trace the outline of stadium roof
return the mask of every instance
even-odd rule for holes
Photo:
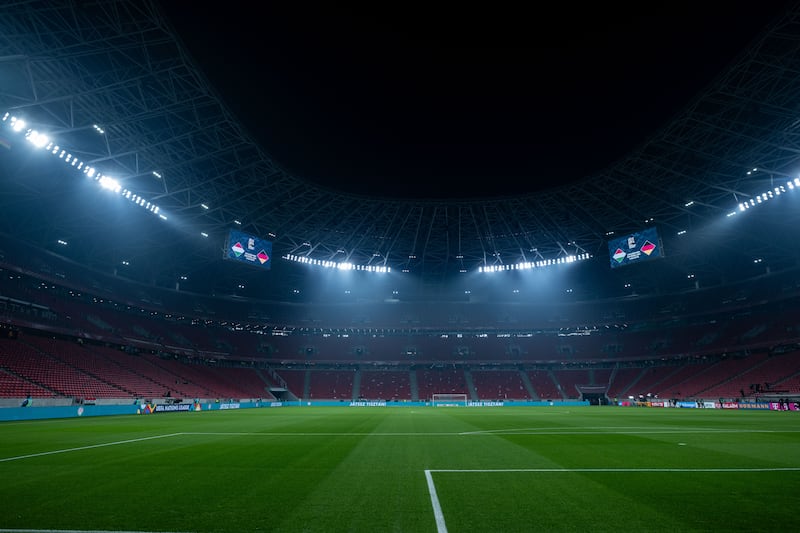
[[[167,17],[209,81],[248,132],[290,173],[339,191],[395,198],[480,198],[526,194],[575,182],[617,161],[668,121],[722,71],[786,6],[780,2],[761,3],[728,1],[721,10],[716,3],[678,2],[639,5],[634,11],[625,3],[584,4],[577,11],[572,4],[554,4],[535,11],[526,6],[472,5],[385,6],[357,9],[325,3],[310,10],[303,4],[234,2],[219,10],[187,9],[187,2],[163,1]]]
[[[233,295],[242,284],[252,296],[286,297],[312,277],[310,267],[281,260],[284,255],[391,268],[393,275],[418,280],[432,292],[454,280],[462,288],[478,269],[591,253],[583,280],[602,281],[621,290],[629,283],[643,293],[718,284],[760,272],[796,266],[797,202],[788,184],[797,177],[798,91],[800,83],[800,9],[795,5],[770,23],[680,111],[614,162],[573,181],[530,192],[480,198],[396,198],[343,191],[293,174],[273,158],[271,151],[231,109],[156,2],[104,1],[75,3],[23,2],[5,7],[0,24],[0,111],[45,135],[80,164],[67,168],[63,158],[35,147],[5,122],[0,134],[0,209],[4,231],[32,247],[51,250],[96,270],[167,288],[181,282],[189,290]],[[667,257],[644,268],[609,269],[608,239],[656,226]],[[232,228],[273,241],[273,270],[267,273],[221,260],[226,237]],[[90,166],[142,200],[135,202],[86,178],[85,168]],[[6,246],[5,256],[27,252]],[[741,212],[738,205],[752,201],[754,207]]]

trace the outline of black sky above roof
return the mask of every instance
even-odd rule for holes
[[[451,199],[526,194],[571,183],[598,173],[631,151],[673,117],[722,72],[787,4],[780,2],[683,2],[606,5],[537,3],[516,9],[463,5],[435,8],[380,4],[379,10],[358,11],[331,3],[319,5],[229,1],[215,10],[198,10],[196,2],[165,1],[165,13],[215,89],[245,127],[275,161],[293,175],[338,191],[390,197]]]

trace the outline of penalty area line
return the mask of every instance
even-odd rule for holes
[[[5,462],[30,458],[91,449],[138,442],[182,435],[184,433],[173,433],[169,434],[158,435],[105,443],[49,451],[10,457],[0,458],[0,462]],[[49,530],[4,530],[0,529],[0,533],[7,531],[51,531]]]
[[[431,474],[431,470],[424,470],[425,474],[434,515],[437,529],[437,533],[447,533],[447,528],[439,501],[434,482]]]
[[[593,472],[604,473],[644,473],[663,472],[667,473],[678,472],[731,472],[735,473],[750,472],[800,472],[800,467],[747,467],[737,468],[732,468],[535,468],[513,469],[435,469],[425,470],[426,474],[431,473],[545,473],[553,472],[560,473],[576,472],[581,473],[589,473]]]
[[[580,473],[651,473],[655,472],[672,473],[682,473],[701,472],[705,473],[780,472],[800,472],[800,467],[767,467],[763,468],[539,468],[517,469],[428,469],[424,470],[437,529],[437,533],[448,533],[443,513],[436,489],[432,474],[437,473],[569,473],[573,472]]]

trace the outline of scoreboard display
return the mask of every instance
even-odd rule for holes
[[[639,263],[663,257],[663,246],[656,227],[652,227],[620,238],[609,240],[608,245],[611,269],[635,263]]]
[[[272,242],[235,230],[230,230],[225,245],[223,258],[227,260],[243,263],[266,270],[271,269]]]

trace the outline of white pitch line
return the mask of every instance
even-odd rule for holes
[[[52,529],[0,529],[0,533],[190,533],[188,532],[157,532],[137,531],[115,530],[74,530]]]
[[[652,426],[574,426],[570,427],[560,426],[553,426],[549,427],[537,427],[515,428],[504,428],[488,430],[477,430],[465,432],[461,432],[462,435],[472,434],[516,432],[531,431],[535,432],[552,431],[588,430],[592,430],[596,429],[603,430],[615,430],[652,429]]]
[[[0,533],[189,533],[187,532],[157,532],[137,531],[103,530],[74,530],[52,529],[0,529]]]
[[[180,435],[219,436],[306,436],[310,437],[317,436],[329,437],[334,436],[352,436],[357,437],[368,436],[372,437],[389,436],[458,436],[460,433],[450,432],[437,432],[433,433],[425,432],[405,432],[383,433],[357,432],[359,433],[341,432],[262,432],[184,432]]]
[[[722,429],[698,429],[694,428],[680,429],[655,429],[649,430],[642,428],[634,427],[629,431],[622,427],[616,428],[612,431],[603,431],[604,427],[597,427],[597,431],[586,431],[593,428],[582,427],[575,430],[551,428],[538,429],[534,428],[486,430],[480,430],[460,432],[392,432],[382,433],[360,432],[215,432],[183,432],[179,435],[212,436],[267,436],[290,437],[330,437],[334,436],[355,437],[386,437],[409,436],[415,437],[503,435],[612,435],[616,434],[625,435],[675,434],[730,433],[795,433],[800,431],[780,429],[774,430]]]
[[[589,473],[593,472],[608,473],[636,473],[641,472],[645,473],[660,472],[720,472],[724,473],[729,472],[800,472],[800,467],[769,467],[759,468],[754,468],[538,468],[516,469],[435,469],[425,470],[427,477],[431,472],[442,473],[523,473],[527,472],[534,473],[545,473],[554,472],[559,473],[570,472]]]
[[[425,470],[425,474],[429,491],[438,533],[447,533],[447,529],[444,518],[430,470]]]
[[[182,435],[182,433],[171,433],[173,434],[168,434],[152,436],[113,442],[90,445],[72,448],[49,451],[4,458],[0,458],[0,462],[5,462],[36,457],[51,455],[70,452],[90,449],[118,445],[162,438]],[[6,530],[0,530],[1,533]],[[10,530],[14,532],[18,530]]]
[[[655,472],[676,473],[701,472],[712,473],[769,472],[800,472],[800,467],[779,467],[775,468],[543,468],[521,469],[424,469],[438,533],[447,533],[447,529],[433,479],[431,473],[568,473],[572,472],[583,473],[651,473]]]
[[[791,430],[783,429],[771,430],[727,429],[659,429],[647,430],[633,429],[629,431],[624,430],[606,431],[588,431],[581,429],[576,431],[565,428],[561,430],[555,430],[539,431],[534,428],[526,429],[486,430],[479,430],[459,433],[459,435],[577,435],[611,435],[615,434],[626,435],[673,434],[694,434],[713,433],[717,434],[734,433],[796,433],[800,430]]]

